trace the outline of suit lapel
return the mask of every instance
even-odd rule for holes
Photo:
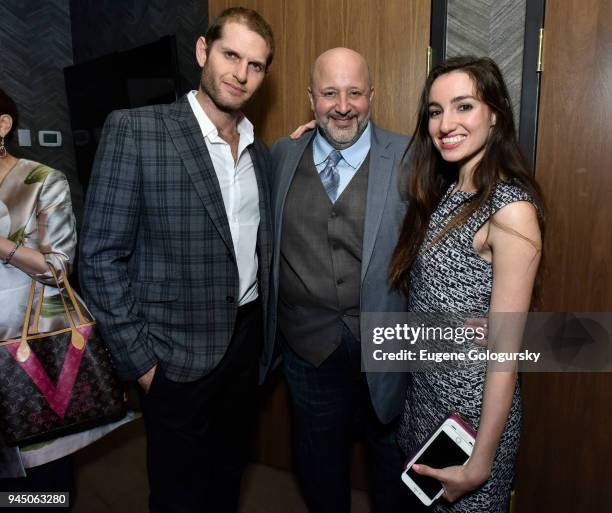
[[[269,186],[267,176],[267,162],[262,162],[262,156],[256,148],[256,144],[252,144],[248,148],[254,167],[254,171],[257,183],[259,196],[259,202],[260,224],[258,234],[258,244],[263,248],[267,245],[268,239],[271,232],[270,202],[269,195]]]
[[[173,104],[169,117],[164,118],[169,135],[173,142],[193,183],[195,190],[199,196],[208,212],[211,219],[228,248],[233,252],[233,244],[219,183],[199,125],[196,120],[186,95]]]
[[[395,161],[394,152],[388,150],[391,142],[381,140],[377,128],[372,123],[372,140],[370,154],[370,165],[367,195],[366,212],[364,226],[361,273],[361,280],[363,281],[371,258],[387,198]]]
[[[269,204],[268,195],[268,184],[265,169],[266,164],[262,162],[262,159],[254,144],[247,147],[254,166],[254,171],[258,188],[259,198],[259,204],[260,216],[263,216],[267,214]]]
[[[280,164],[281,168],[273,170],[278,174],[278,183],[275,189],[275,194],[272,199],[275,216],[275,240],[280,242],[281,233],[283,212],[287,194],[293,180],[298,165],[308,145],[316,134],[316,130],[312,130],[305,136],[296,141],[291,142],[294,146],[293,150],[285,152],[285,157]]]

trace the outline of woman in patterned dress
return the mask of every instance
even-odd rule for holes
[[[494,312],[525,312],[529,310],[540,259],[543,228],[543,205],[540,191],[521,154],[517,141],[509,95],[498,67],[488,58],[460,57],[445,61],[431,71],[421,97],[409,179],[409,207],[391,263],[390,276],[393,285],[408,294],[410,311],[488,317],[491,325]],[[444,487],[444,501],[438,501],[431,507],[436,511],[471,512],[507,512],[520,431],[520,398],[516,372],[494,372],[483,363],[449,371],[414,373],[397,439],[407,453],[419,447],[444,418],[455,410],[465,414],[478,432],[473,453],[467,465],[437,469],[415,464],[415,472],[440,480]]]
[[[58,313],[57,288],[49,264],[57,270],[69,272],[76,248],[76,228],[67,180],[63,173],[33,161],[16,158],[7,151],[5,143],[14,133],[18,118],[17,108],[13,100],[0,88],[0,341],[20,336],[32,279],[36,280],[38,292],[42,284],[46,284],[38,328],[40,332],[52,331],[66,323],[62,306]],[[71,464],[69,460],[62,458],[29,472],[26,479],[0,479],[0,489],[17,490],[43,490],[55,488],[60,485],[67,489],[70,485]],[[3,447],[0,439],[0,478],[10,478],[23,476],[23,466],[30,467],[22,451],[15,447]],[[57,452],[53,457],[43,457],[36,465],[58,458]]]

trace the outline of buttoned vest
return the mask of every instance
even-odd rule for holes
[[[369,169],[369,155],[334,204],[329,200],[313,162],[312,142],[304,153],[287,194],[283,213],[280,255],[279,299],[278,314],[280,331],[292,349],[300,356],[318,367],[340,345],[343,322],[359,341],[360,284],[364,221],[365,217]]]

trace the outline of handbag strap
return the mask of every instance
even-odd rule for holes
[[[36,281],[32,278],[31,285],[22,328],[21,339],[16,355],[17,360],[23,363],[28,359],[31,353],[31,350],[27,342],[28,332],[29,332],[30,320],[36,288]]]
[[[71,342],[78,350],[83,350],[85,346],[85,339],[82,334],[78,329],[70,312],[64,296],[61,291],[60,283],[54,268],[50,263],[49,267],[54,277],[65,312],[72,332]],[[70,300],[79,320],[80,325],[85,324],[86,322],[78,305],[74,293],[63,270],[60,270],[60,275],[65,288],[67,290]]]
[[[36,308],[34,312],[34,317],[32,325],[32,333],[39,333],[39,323],[42,311],[45,290],[45,286],[46,285],[42,284],[39,291],[38,296],[38,300],[36,304]]]
[[[60,269],[59,273],[61,278],[61,283],[63,284],[66,291],[68,295],[73,308],[77,315],[80,325],[85,324],[89,321],[84,317],[75,293],[64,271]],[[55,270],[51,264],[48,265],[54,277],[58,290],[60,290],[60,296],[61,294],[61,286],[59,281]],[[62,300],[63,300],[67,315],[71,317],[69,314],[65,301],[65,299],[62,294]]]
[[[27,338],[29,330],[30,320],[36,288],[36,281],[32,279],[31,284],[28,301],[26,305],[26,309],[24,318],[24,322],[22,328],[21,339],[24,340]]]
[[[27,341],[36,287],[36,282],[33,278],[31,285],[22,329],[20,345],[17,351],[17,361],[24,362],[29,358],[31,351]],[[85,346],[85,339],[82,334],[78,329],[70,312],[65,298],[62,292],[57,273],[52,265],[48,264],[57,286],[64,310],[67,319],[71,330],[71,342],[78,350],[83,350]],[[77,315],[80,325],[88,323],[83,315],[73,290],[63,270],[59,272],[73,308]],[[44,298],[41,294],[39,302],[42,302]]]

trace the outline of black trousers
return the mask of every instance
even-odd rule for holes
[[[242,471],[247,457],[254,420],[257,396],[258,363],[262,345],[262,312],[258,301],[239,308],[234,333],[226,354],[218,366],[209,374],[198,381],[187,383],[174,382],[165,377],[162,369],[158,368],[148,393],[142,393],[142,402],[147,438],[147,465],[150,487],[149,504],[151,513],[190,513],[194,512],[233,513],[237,511]]]
[[[368,478],[368,490],[373,513],[414,513],[420,509],[418,502],[401,480],[405,457],[396,441],[397,420],[387,425],[380,423],[372,405],[365,374],[361,372],[361,345],[344,325],[341,345],[318,367],[303,359],[286,344],[283,351],[283,367],[291,395],[296,468],[308,508],[310,513],[351,513],[351,481],[350,476],[352,449],[355,439],[363,439],[365,443]]]

